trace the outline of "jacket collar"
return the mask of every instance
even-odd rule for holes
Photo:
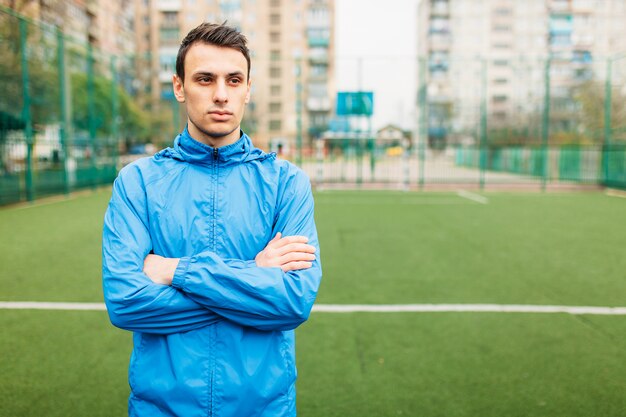
[[[177,136],[174,142],[174,147],[160,152],[161,156],[183,160],[190,163],[201,164],[213,164],[216,160],[222,165],[228,165],[240,163],[255,159],[265,158],[273,154],[267,154],[253,146],[250,138],[242,131],[239,139],[232,144],[217,148],[212,147],[196,140],[190,135],[186,126],[182,133]]]

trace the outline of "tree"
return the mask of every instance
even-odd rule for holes
[[[601,143],[604,139],[606,102],[605,97],[605,87],[604,82],[598,81],[588,81],[580,86],[574,94],[574,100],[578,103],[580,114],[580,122],[577,130],[589,141],[596,143]],[[610,127],[613,129],[626,126],[626,98],[618,88],[613,87],[612,91]]]

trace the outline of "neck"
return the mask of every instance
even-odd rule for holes
[[[240,137],[240,128],[239,126],[231,132],[221,136],[216,136],[212,135],[208,132],[200,130],[196,125],[188,121],[187,128],[189,133],[192,138],[211,147],[216,148],[223,147],[231,144],[236,142]]]

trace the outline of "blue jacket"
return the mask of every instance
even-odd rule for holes
[[[132,416],[237,416],[295,416],[295,364],[294,329],[308,318],[320,283],[319,247],[313,212],[314,206],[308,177],[293,165],[255,148],[244,133],[236,143],[220,148],[212,148],[194,140],[186,130],[176,138],[173,147],[124,167],[116,180],[104,221],[103,244],[103,289],[110,320],[116,326],[133,332],[134,346],[129,368],[130,399],[128,412]],[[285,235],[305,235],[317,249],[317,258],[310,269],[284,272],[279,268],[258,268],[253,260],[278,231]],[[155,284],[142,272],[144,259],[150,252],[166,257],[181,258],[171,286]]]

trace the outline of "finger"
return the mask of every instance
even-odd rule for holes
[[[295,243],[307,243],[309,239],[305,236],[294,235],[292,236],[287,236],[280,239],[277,243],[275,247],[278,248],[288,244]]]
[[[281,265],[292,262],[303,261],[311,261],[315,260],[315,255],[310,253],[298,252],[291,252],[281,257],[280,256],[279,261]]]
[[[292,262],[282,265],[281,268],[284,272],[286,272],[294,270],[299,270],[311,268],[312,264],[311,262],[298,261],[300,262]]]
[[[277,232],[275,236],[269,241],[265,247],[265,249],[269,248],[273,248],[276,247],[277,242],[279,242],[282,236],[281,232]]]
[[[315,253],[316,249],[314,246],[303,243],[291,243],[276,249],[277,255],[284,255],[290,252],[298,252]]]

